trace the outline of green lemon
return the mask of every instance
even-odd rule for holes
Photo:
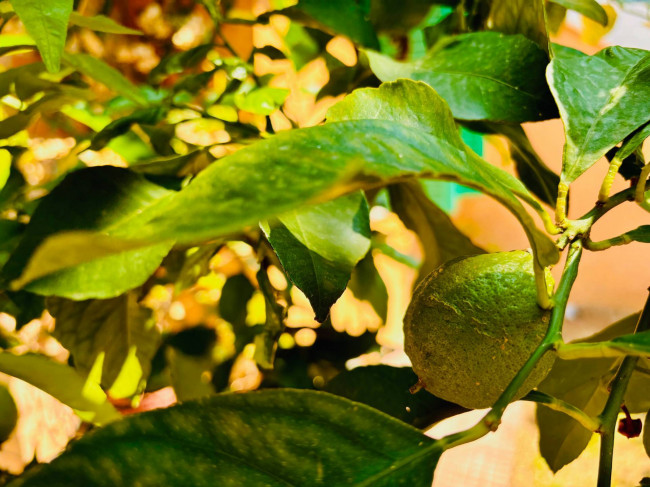
[[[416,289],[404,319],[405,351],[411,360],[413,368],[426,390],[437,396],[465,407],[474,409],[490,407],[504,390],[543,338],[549,322],[549,312],[538,307],[532,257],[529,253],[521,251],[486,254],[456,259],[446,263],[426,277]],[[543,380],[550,370],[555,358],[553,354],[547,352],[518,392],[517,399],[523,396]]]

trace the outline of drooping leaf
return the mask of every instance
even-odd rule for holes
[[[573,51],[556,50],[555,55],[547,70],[548,81],[559,108],[564,125],[566,138],[563,159],[562,181],[569,184],[587,170],[609,150],[631,133],[650,119],[650,52],[638,49],[618,47],[609,47],[592,56],[587,56]]]
[[[120,419],[120,414],[115,410],[98,384],[90,380],[85,380],[71,367],[54,361],[42,355],[31,354],[15,355],[9,352],[0,352],[0,372],[16,377],[42,390],[75,410],[80,417],[86,421],[101,425]]]
[[[331,307],[344,291],[355,266],[366,254],[370,247],[369,208],[364,196],[360,191],[304,210],[291,212],[281,216],[278,223],[264,225],[266,235],[277,254],[289,278],[308,298],[316,314],[316,319],[322,322],[326,319]]]
[[[473,244],[470,239],[458,230],[445,212],[441,209],[427,197],[419,183],[415,182],[406,182],[389,186],[391,208],[395,211],[407,228],[415,232],[421,242],[425,255],[425,259],[420,268],[418,282],[445,262],[458,257],[486,253],[483,249]]]
[[[30,35],[36,42],[38,49],[49,72],[59,72],[61,60],[65,45],[69,18],[73,8],[73,0],[49,0],[45,2],[38,0],[11,0],[11,4]]]
[[[487,21],[489,29],[508,34],[522,34],[539,45],[543,50],[548,51],[548,36],[545,23],[544,14],[544,10],[545,4],[544,0],[492,0],[490,10],[489,16]]]
[[[603,7],[595,0],[548,0],[563,7],[576,11],[589,18],[599,23],[605,27],[608,23],[608,19],[607,14]]]
[[[148,102],[142,91],[117,70],[110,66],[100,59],[90,55],[81,53],[73,54],[69,53],[65,53],[63,59],[66,64],[87,76],[105,85],[110,89],[134,102],[136,104],[142,106],[148,105]]]
[[[11,394],[5,385],[0,384],[0,445],[9,438],[16,425],[18,418],[18,412],[15,403]]]
[[[379,42],[371,24],[360,5],[356,2],[351,2],[347,0],[332,0],[325,2],[318,0],[301,0],[297,5],[277,12],[313,27],[320,28],[334,34],[342,34],[364,47],[375,49],[379,49]]]
[[[47,307],[56,320],[53,336],[72,354],[75,368],[85,376],[89,375],[94,366],[98,367],[102,386],[109,391],[112,398],[122,398],[131,397],[143,391],[151,369],[151,362],[159,344],[160,335],[153,319],[153,311],[139,306],[135,293],[131,292],[116,298],[104,300],[73,301],[61,298],[48,298]]]
[[[364,405],[322,392],[291,390],[268,390],[241,394],[225,394],[135,416],[87,435],[76,443],[65,453],[48,465],[33,469],[14,483],[11,487],[81,484],[91,486],[138,485],[142,487],[236,485],[244,487],[265,485],[274,486],[400,486],[419,487],[430,486],[440,451],[435,442],[409,426]]]
[[[23,239],[2,270],[3,277],[8,280],[19,280],[13,285],[39,294],[54,295],[75,299],[104,298],[114,297],[143,283],[155,270],[171,247],[171,241],[133,245],[131,241],[123,245],[119,240],[109,238],[111,233],[127,224],[134,216],[162,198],[169,196],[170,192],[125,169],[105,166],[79,170],[68,175],[41,203],[30,220]]]
[[[385,323],[387,318],[388,293],[385,284],[378,272],[373,259],[372,250],[360,261],[353,271],[349,282],[348,287],[357,299],[369,302],[381,320]]]
[[[538,45],[521,35],[505,35],[495,32],[480,32],[456,36],[438,44],[424,57],[412,62],[399,62],[372,51],[367,52],[372,70],[382,82],[404,78],[423,81],[432,86],[449,105],[455,118],[466,120],[486,120],[502,122],[513,122],[536,121],[554,117],[557,113],[544,78],[544,73],[548,60],[547,54]]]
[[[351,400],[361,402],[377,409],[420,429],[425,429],[437,422],[465,411],[462,407],[435,397],[423,389],[413,394],[408,390],[418,382],[418,378],[410,367],[393,367],[385,365],[376,365],[356,368],[339,374],[326,384],[324,391],[345,397]]]
[[[109,17],[102,15],[86,16],[73,11],[70,16],[69,21],[71,25],[87,28],[95,31],[114,34],[137,35],[142,35],[141,31],[129,28],[118,23]]]
[[[557,359],[550,373],[538,387],[539,390],[566,401],[593,416],[599,415],[609,396],[607,385],[616,371],[617,360],[610,358],[589,358],[591,359],[568,360]],[[571,418],[559,412],[543,407],[537,407],[537,418],[540,434],[540,452],[554,472],[575,460],[586,447],[593,433]],[[617,322],[597,334],[579,341],[581,343],[593,343],[611,339],[621,334],[633,331],[639,316],[635,314]],[[625,397],[626,404],[635,410],[639,405],[629,390]],[[635,373],[632,380],[644,380],[638,377],[642,374]],[[643,382],[636,385],[643,387]]]

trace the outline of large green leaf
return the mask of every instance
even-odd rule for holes
[[[309,26],[323,29],[333,34],[342,34],[364,47],[379,49],[379,42],[367,14],[357,2],[345,0],[331,0],[324,2],[320,0],[300,0],[297,5],[277,12],[300,21]]]
[[[563,7],[574,10],[604,26],[608,24],[608,19],[607,14],[603,7],[595,0],[549,0],[552,2]]]
[[[547,71],[548,81],[559,108],[565,129],[566,139],[563,160],[562,180],[567,183],[572,182],[627,136],[650,119],[650,51],[619,47],[609,47],[592,56],[588,56],[572,51],[558,49]]]
[[[59,71],[67,34],[68,21],[73,8],[73,0],[49,0],[45,2],[38,0],[11,0],[11,4],[30,35],[35,41],[48,71],[53,72]]]
[[[131,292],[116,298],[105,300],[73,301],[62,298],[48,298],[46,307],[56,319],[55,329],[53,334],[72,355],[75,368],[85,376],[89,375],[94,366],[98,367],[102,386],[107,389],[113,398],[131,397],[143,391],[151,369],[151,362],[160,342],[160,335],[153,318],[153,311],[139,306],[135,293]]]
[[[122,243],[107,236],[127,224],[132,217],[172,192],[147,181],[144,177],[120,168],[106,166],[80,170],[69,174],[49,195],[44,198],[32,217],[22,240],[3,269],[3,277],[8,280],[17,280],[13,285],[39,294],[63,296],[73,299],[106,298],[114,297],[143,283],[155,270],[171,247],[171,243]]]
[[[72,445],[68,451],[48,465],[35,468],[13,483],[12,487],[81,485],[92,487],[135,485],[142,487],[209,486],[220,485],[242,486],[393,486],[430,487],[440,450],[435,442],[411,427],[364,405],[322,392],[293,390],[269,390],[242,394],[225,394],[135,416],[92,433]]]
[[[71,367],[54,361],[42,355],[31,354],[15,355],[9,352],[0,352],[0,372],[16,377],[42,390],[75,410],[80,417],[86,421],[101,425],[120,419],[120,414],[115,410],[98,384],[90,379],[84,379]]]
[[[304,210],[299,210],[284,214],[279,219],[279,223],[272,223],[264,226],[265,232],[289,278],[308,298],[316,314],[316,319],[322,322],[327,318],[330,308],[343,293],[355,266],[366,254],[370,247],[369,208],[363,193],[357,192],[350,195],[326,202]]]
[[[557,359],[550,373],[538,387],[539,390],[566,401],[593,416],[600,414],[609,396],[607,386],[616,371],[617,360],[610,358],[589,358],[591,359],[568,360]],[[540,432],[540,452],[554,472],[576,459],[588,444],[593,433],[573,419],[559,412],[543,407],[537,407],[537,420]],[[634,330],[639,315],[635,314],[617,322],[597,334],[580,341],[580,343],[592,343],[611,339],[623,333],[628,333]],[[632,411],[637,411],[644,405],[635,395],[632,389],[628,389],[625,398],[626,403]],[[632,379],[638,387],[647,392],[648,380],[639,373],[634,373]]]
[[[448,215],[427,197],[419,183],[415,182],[406,182],[389,186],[391,208],[395,211],[407,228],[415,232],[420,240],[425,254],[425,258],[420,268],[418,282],[442,264],[457,257],[480,254],[486,252],[472,243],[470,239],[458,230],[450,219]]]
[[[324,390],[330,393],[345,397],[352,400],[364,403],[411,425],[421,429],[426,429],[433,424],[446,418],[466,411],[466,409],[453,403],[437,398],[423,389],[414,394],[410,392],[410,388],[418,383],[418,377],[410,367],[393,367],[384,365],[359,367],[349,371],[342,372],[336,376],[325,386]]]
[[[554,117],[557,113],[544,78],[544,73],[548,60],[547,54],[537,44],[521,35],[505,35],[495,32],[481,32],[455,36],[444,42],[438,43],[424,58],[411,62],[399,62],[375,52],[367,51],[372,70],[383,82],[404,78],[423,81],[432,86],[447,102],[456,118],[466,120],[486,120],[504,122],[536,121]]]
[[[105,85],[110,89],[134,102],[138,105],[144,106],[148,104],[147,100],[138,87],[136,86],[117,70],[96,57],[86,54],[75,54],[65,53],[63,57],[65,63],[75,69],[87,76]]]

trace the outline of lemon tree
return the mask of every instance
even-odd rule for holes
[[[563,341],[564,316],[583,253],[650,243],[650,223],[595,242],[590,230],[619,205],[636,206],[643,216],[650,210],[649,173],[643,145],[650,132],[650,51],[613,45],[591,55],[549,41],[570,8],[609,29],[612,9],[593,0],[330,0],[214,1],[0,0],[0,380],[24,380],[73,410],[81,421],[76,440],[50,463],[31,466],[19,476],[0,472],[0,485],[175,486],[430,486],[439,460],[446,451],[496,431],[509,404],[519,400],[536,402],[541,454],[554,472],[577,458],[595,434],[601,439],[598,487],[611,486],[615,430],[629,436],[643,434],[647,452],[650,426],[638,424],[650,408],[650,300],[640,312],[587,339],[570,344]],[[528,242],[520,248],[488,253],[455,225],[444,197],[462,188],[490,196],[514,216]],[[406,352],[412,367],[354,366],[382,353],[377,339],[385,322],[396,319],[386,261],[410,267],[418,282],[403,320]],[[536,153],[522,124],[560,118],[567,140],[558,175]],[[570,185],[598,164],[606,177],[593,191],[595,206],[580,217],[568,212]],[[0,441],[26,432],[20,395],[0,385]],[[424,434],[433,423],[477,407],[488,411],[469,429],[434,440]],[[422,260],[400,252],[381,223],[413,231],[422,246]],[[492,165],[481,156],[482,136],[501,137],[513,170]],[[160,396],[179,404],[145,413]],[[561,261],[564,268],[556,285],[549,270]],[[629,187],[615,194],[611,187],[621,177]],[[499,228],[499,220],[471,222]],[[642,273],[646,261],[630,266]]]

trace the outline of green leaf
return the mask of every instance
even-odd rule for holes
[[[103,15],[86,16],[73,11],[70,16],[69,23],[73,25],[90,29],[95,31],[114,34],[137,35],[142,35],[141,31],[129,28],[118,23],[112,19]]]
[[[82,419],[99,425],[103,425],[121,418],[120,414],[115,410],[98,384],[91,380],[84,379],[71,367],[54,361],[42,355],[31,354],[17,355],[7,352],[0,352],[0,372],[7,374],[22,380],[44,391],[63,403],[73,408]]]
[[[8,389],[2,384],[0,384],[0,444],[1,444],[8,439],[15,427],[18,419],[18,413],[15,402]]]
[[[564,125],[566,138],[563,160],[562,182],[571,183],[588,169],[610,149],[650,119],[650,85],[647,81],[650,74],[650,52],[644,50],[618,47],[609,47],[592,56],[583,55],[573,51],[557,50],[547,70],[548,81],[559,108]]]
[[[136,104],[141,106],[145,106],[149,104],[146,98],[139,88],[130,81],[120,72],[103,61],[97,58],[87,54],[78,53],[78,54],[65,53],[63,59],[66,64],[87,76],[103,84],[110,89],[130,100]]]
[[[215,389],[206,378],[211,376],[213,365],[211,358],[191,356],[180,351],[172,347],[167,347],[165,351],[165,355],[169,368],[169,374],[174,391],[178,401],[183,402],[213,395],[215,394]]]
[[[167,112],[167,107],[163,106],[154,106],[137,110],[126,116],[117,119],[111,122],[103,128],[93,137],[91,146],[89,148],[92,150],[99,150],[108,145],[118,137],[128,133],[131,128],[135,124],[142,124],[153,125],[157,123],[164,117]]]
[[[545,4],[544,0],[492,0],[489,17],[487,22],[490,30],[497,31],[506,34],[522,34],[539,45],[543,50],[548,51],[548,36],[545,23],[544,14],[544,8]]]
[[[608,23],[608,19],[607,14],[603,7],[595,0],[548,0],[556,4],[578,12],[587,17],[599,23],[605,27]]]
[[[240,486],[333,486],[337,485],[385,487],[390,486],[427,487],[431,485],[434,469],[441,452],[436,443],[413,428],[364,405],[321,392],[293,390],[269,390],[240,394],[225,394],[135,416],[87,435],[73,444],[68,451],[48,465],[32,469],[11,487],[27,487],[47,485],[90,485],[94,486],[137,485],[142,487],[235,485]]]
[[[5,149],[0,149],[0,191],[4,188],[9,178],[11,169],[12,157],[11,153]]]
[[[262,115],[270,115],[281,107],[289,93],[289,90],[269,87],[263,87],[246,94],[236,94],[234,100],[237,107],[242,110]]]
[[[648,411],[645,421],[643,432],[643,442],[644,448],[648,456],[650,457],[650,424],[649,426],[650,411]]]
[[[418,25],[427,15],[432,7],[432,1],[428,0],[370,0],[369,18],[375,29],[379,32],[395,35],[402,35]]]
[[[11,4],[30,35],[35,41],[48,71],[53,72],[59,71],[66,40],[68,23],[73,7],[73,0],[49,0],[45,2],[38,0],[11,0]]]
[[[617,360],[610,358],[587,358],[589,359],[569,360],[557,359],[550,373],[538,387],[540,391],[547,393],[582,409],[586,413],[593,416],[600,414],[609,396],[607,385],[616,371]],[[593,433],[584,428],[580,423],[562,413],[543,407],[537,407],[537,418],[540,434],[540,452],[554,472],[575,460],[586,447]],[[634,314],[615,323],[599,333],[579,341],[579,343],[592,343],[611,339],[623,333],[628,333],[634,330],[639,314]],[[635,399],[628,389],[625,399],[628,406],[638,407]],[[642,380],[639,373],[635,373],[632,380]],[[646,385],[642,390],[647,390],[647,383],[636,383],[642,387]]]
[[[0,139],[5,139],[29,127],[36,118],[44,114],[49,114],[58,110],[62,106],[70,101],[69,97],[64,96],[60,93],[51,93],[44,96],[33,103],[23,110],[15,114],[0,121]]]
[[[379,42],[371,23],[357,2],[351,2],[347,0],[332,0],[325,2],[318,0],[300,0],[298,5],[279,11],[281,14],[300,21],[311,27],[320,28],[332,34],[341,34],[347,36],[354,42],[368,48],[379,49]]]
[[[149,79],[155,82],[160,82],[168,75],[180,73],[187,69],[198,66],[206,57],[213,48],[214,44],[202,44],[189,50],[169,55],[163,58],[159,64],[150,72]]]
[[[105,300],[73,301],[61,298],[47,298],[47,308],[56,320],[53,336],[72,354],[75,368],[84,376],[88,376],[93,368],[97,367],[102,386],[107,389],[113,398],[122,398],[131,397],[143,391],[151,369],[151,362],[160,342],[160,334],[155,325],[152,311],[139,305],[135,293],[131,292],[116,298]]]
[[[425,254],[425,258],[420,268],[418,282],[447,261],[458,257],[486,253],[483,249],[473,244],[470,239],[458,230],[445,212],[429,199],[418,182],[412,181],[389,186],[389,191],[391,207],[408,229],[414,231],[420,240]]]
[[[79,170],[68,175],[50,194],[43,198],[25,231],[25,236],[2,270],[5,280],[17,280],[12,286],[40,294],[61,296],[79,300],[93,298],[111,298],[142,284],[155,270],[171,247],[172,242],[144,243],[124,242],[110,238],[112,232],[124,226],[137,214],[172,193],[125,169],[105,166]]]
[[[369,208],[364,196],[360,191],[304,210],[290,212],[281,216],[278,223],[273,222],[264,225],[265,232],[289,278],[308,298],[316,314],[316,319],[321,322],[327,318],[330,308],[343,293],[355,266],[366,254],[370,247]]]
[[[423,389],[414,394],[408,390],[418,382],[418,378],[410,367],[393,367],[385,365],[376,365],[356,368],[349,371],[342,372],[329,381],[323,390],[327,392],[369,405],[404,422],[421,429],[426,429],[435,423],[452,416],[467,411],[461,406],[445,401],[434,396]]]
[[[386,287],[375,266],[372,251],[371,251],[361,260],[352,273],[348,286],[357,299],[369,302],[381,320],[385,323],[387,319],[388,295]]]
[[[554,117],[557,113],[544,78],[544,71],[548,61],[547,55],[538,45],[521,35],[505,35],[494,32],[481,32],[456,36],[437,44],[424,58],[410,62],[399,62],[372,51],[367,52],[372,70],[383,82],[404,78],[423,81],[432,86],[449,105],[455,118],[465,120],[486,120],[502,122],[513,122],[536,121]]]

